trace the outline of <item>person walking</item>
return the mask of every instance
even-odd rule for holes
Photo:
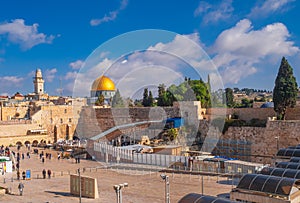
[[[23,180],[25,180],[26,176],[25,171],[23,171],[22,174]]]
[[[19,192],[20,192],[20,196],[24,195],[23,194],[24,185],[21,181],[18,186]]]
[[[47,172],[48,173],[48,177],[50,180],[51,176],[51,170],[49,168]]]
[[[20,180],[20,172],[21,171],[17,170],[17,180]]]
[[[43,176],[43,179],[47,178],[46,177],[46,170],[44,168],[42,172]]]

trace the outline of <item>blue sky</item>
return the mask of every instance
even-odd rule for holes
[[[117,36],[129,32],[145,29],[153,29],[170,31],[187,37],[202,47],[214,64],[220,75],[225,87],[245,87],[272,90],[282,56],[286,57],[294,69],[294,73],[299,83],[300,73],[300,29],[296,19],[300,19],[300,2],[293,0],[275,0],[257,1],[253,0],[177,1],[166,0],[162,1],[114,0],[66,1],[51,0],[47,1],[30,0],[32,1],[11,0],[1,2],[0,11],[0,95],[13,95],[16,91],[26,94],[33,91],[32,77],[36,68],[41,68],[46,81],[45,86],[46,92],[52,95],[58,95],[58,89],[62,86],[64,95],[73,95],[74,82],[80,80],[80,72],[84,72],[85,61],[97,50],[101,56],[97,61],[100,68],[104,66],[111,66],[118,57],[118,51],[130,46],[130,51],[140,47],[126,43],[120,43],[110,50],[116,56],[105,56],[106,50],[96,49]],[[144,48],[155,47],[165,47],[172,51],[172,44],[176,42],[175,37],[161,36],[152,43],[144,44]],[[186,49],[186,44],[177,42],[176,47],[180,50]],[[151,34],[145,37],[147,42],[151,41]],[[97,78],[97,72],[92,74]],[[137,39],[136,43],[143,44]],[[180,74],[185,74],[183,69]],[[99,70],[99,76],[103,73]]]

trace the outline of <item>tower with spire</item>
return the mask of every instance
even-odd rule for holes
[[[44,81],[42,75],[41,69],[37,69],[35,75],[33,82],[34,84],[34,92],[36,95],[40,95],[44,94]]]

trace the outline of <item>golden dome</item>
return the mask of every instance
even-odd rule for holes
[[[109,78],[105,76],[101,76],[99,77],[93,82],[92,86],[91,91],[115,91],[115,86],[112,80]]]

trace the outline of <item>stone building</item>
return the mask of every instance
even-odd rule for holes
[[[50,143],[55,142],[60,139],[73,139],[73,138],[82,106],[86,106],[86,99],[82,98],[75,98],[50,96],[44,92],[44,82],[41,70],[37,68],[33,82],[34,88],[34,92],[24,96],[17,93],[14,98],[1,97],[0,104],[0,143],[4,145],[27,144],[45,142]]]

